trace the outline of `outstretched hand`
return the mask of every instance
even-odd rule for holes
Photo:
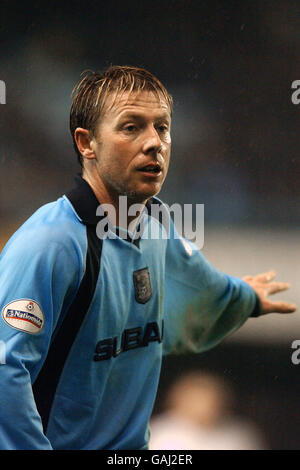
[[[286,290],[290,287],[289,283],[273,281],[275,277],[276,273],[273,271],[264,273],[253,276],[244,276],[242,279],[247,283],[254,289],[260,300],[262,309],[262,314],[273,313],[291,313],[295,311],[297,307],[296,305],[291,303],[280,301],[269,301],[268,295],[277,293]]]

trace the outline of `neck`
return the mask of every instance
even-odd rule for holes
[[[98,173],[96,175],[83,171],[82,177],[91,187],[100,205],[113,206],[116,215],[115,220],[116,226],[128,229],[130,224],[130,231],[133,231],[145,206],[146,202],[147,201],[139,202],[128,197],[109,190],[106,186]],[[128,215],[129,208],[135,204],[133,215]]]

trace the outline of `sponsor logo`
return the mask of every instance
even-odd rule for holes
[[[162,320],[161,330],[157,322],[148,322],[144,329],[142,327],[138,327],[129,329],[125,329],[120,337],[117,336],[105,339],[98,342],[95,349],[94,361],[99,361],[106,360],[117,357],[121,353],[130,350],[142,347],[147,347],[151,341],[161,343],[163,339],[164,325]]]
[[[27,321],[38,328],[42,328],[41,327],[43,323],[43,320],[40,318],[27,312],[22,311],[20,310],[16,310],[8,309],[6,313],[6,318],[21,319],[25,321]]]
[[[33,334],[39,333],[42,329],[44,325],[44,315],[40,307],[36,302],[29,299],[18,299],[8,304],[3,308],[2,312],[2,316],[5,322],[10,326],[18,330]]]

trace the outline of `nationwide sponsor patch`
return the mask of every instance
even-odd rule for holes
[[[152,296],[152,290],[151,286],[149,269],[147,267],[133,272],[133,277],[135,292],[135,298],[138,303],[144,304],[149,301]]]
[[[18,330],[26,332],[31,334],[35,334],[39,333],[42,329],[44,325],[44,315],[39,305],[34,301],[30,299],[18,299],[11,302],[4,307],[2,311],[2,316],[4,321],[10,326]]]

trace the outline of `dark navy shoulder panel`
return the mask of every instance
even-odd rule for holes
[[[95,290],[99,273],[102,248],[102,241],[96,236],[95,223],[98,220],[93,219],[93,213],[96,219],[96,209],[99,204],[93,192],[87,183],[82,178],[77,187],[66,195],[80,218],[86,226],[87,246],[87,250],[85,264],[85,272],[76,295],[62,322],[60,327],[52,341],[47,357],[39,374],[33,386],[35,401],[43,423],[44,431],[46,431],[47,426],[52,405],[58,384],[67,358],[85,317],[89,309]]]

